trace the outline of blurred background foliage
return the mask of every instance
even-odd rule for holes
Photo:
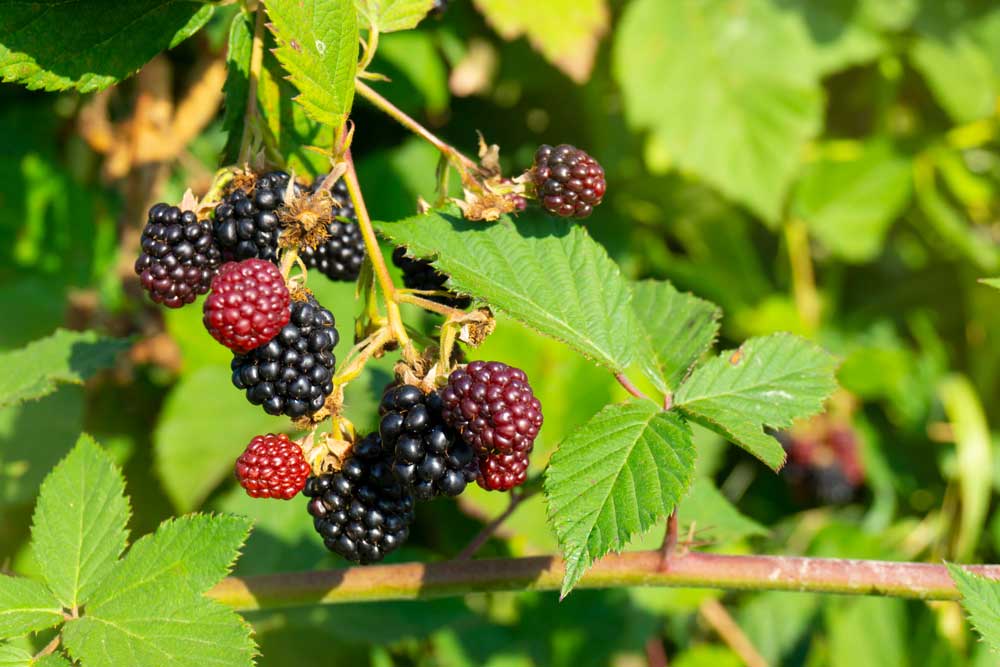
[[[609,175],[609,196],[586,225],[632,278],[662,277],[723,307],[723,345],[785,329],[813,338],[839,356],[842,390],[825,416],[781,434],[793,463],[778,477],[707,432],[698,432],[699,480],[679,512],[687,540],[710,550],[918,560],[1000,561],[1000,516],[992,496],[1000,487],[1000,393],[1000,295],[976,280],[1000,274],[1000,10],[995,3],[950,0],[453,0],[443,16],[426,20],[418,30],[384,36],[373,68],[392,79],[378,90],[454,144],[473,153],[477,129],[501,146],[505,168],[518,174],[539,143],[573,143],[599,158]],[[85,429],[125,466],[136,532],[147,532],[165,517],[199,508],[244,513],[258,521],[237,571],[242,574],[339,566],[314,536],[301,503],[252,502],[231,479],[231,463],[253,434],[289,428],[286,422],[263,415],[229,387],[228,356],[203,333],[199,308],[165,312],[142,299],[131,269],[144,212],[155,200],[178,201],[187,186],[204,193],[226,147],[222,86],[229,27],[238,10],[220,5],[199,33],[146,64],[138,75],[102,92],[45,94],[0,84],[0,351],[13,350],[62,326],[133,337],[134,345],[115,367],[82,387],[68,386],[36,402],[0,409],[0,564],[30,573],[33,559],[25,547],[36,485]],[[771,593],[749,595],[667,590],[578,591],[560,604],[552,594],[480,595],[442,601],[353,605],[251,615],[262,649],[261,665],[287,665],[298,659],[332,665],[509,666],[655,665],[715,667],[744,664],[731,635],[737,627],[767,665],[849,667],[938,667],[997,664],[971,636],[956,605]],[[516,362],[527,369],[547,414],[533,466],[538,472],[562,436],[622,392],[608,374],[568,350],[511,322],[504,321],[476,356]],[[354,149],[373,216],[391,220],[413,214],[417,195],[431,198],[437,155],[387,118],[358,100]],[[505,497],[475,489],[458,504],[439,500],[421,513],[413,540],[389,561],[450,558],[505,506]],[[302,148],[325,137],[291,104],[289,87],[273,72],[260,93],[274,141],[298,175],[315,174],[323,160]],[[540,495],[523,504],[482,554],[496,556],[550,553],[555,547]],[[389,378],[390,360],[374,365],[347,393],[347,413],[359,425],[373,423],[376,397]],[[352,287],[310,281],[346,332],[355,313]],[[634,548],[655,547],[662,534],[637,539]],[[432,317],[407,311],[430,332]]]

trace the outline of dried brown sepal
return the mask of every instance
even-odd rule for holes
[[[342,468],[344,463],[353,451],[354,442],[349,440],[337,437],[331,433],[322,433],[318,439],[322,454],[313,465],[313,470],[318,474],[326,474],[338,471]]]
[[[283,229],[279,241],[279,246],[286,248],[301,248],[306,247],[315,248],[329,237],[327,226],[332,222],[333,201],[331,193],[327,190],[321,190],[315,193],[307,192],[298,197],[292,196],[278,212]]]
[[[503,214],[514,213],[517,209],[517,205],[513,199],[505,195],[487,191],[476,193],[469,190],[464,190],[465,199],[456,199],[452,200],[460,207],[465,219],[476,221],[497,221]]]
[[[460,327],[458,334],[458,340],[474,348],[478,347],[492,334],[496,327],[496,322],[492,312],[489,308],[485,307],[465,314],[462,318],[455,320],[455,324]]]
[[[487,178],[498,177],[502,174],[499,158],[500,147],[496,144],[487,144],[481,132],[477,132],[479,143],[478,156],[480,160],[480,173]]]
[[[313,292],[305,286],[297,286],[290,290],[290,298],[294,301],[307,301],[310,296],[313,296]]]
[[[257,179],[256,174],[251,169],[249,165],[245,165],[241,168],[235,169],[233,177],[228,186],[224,191],[225,194],[229,194],[237,190],[242,190],[247,193],[253,192]]]
[[[332,393],[327,398],[324,404],[320,409],[313,413],[299,418],[292,421],[296,428],[302,430],[310,430],[332,416],[338,416],[342,412],[344,397],[342,386],[335,385]]]

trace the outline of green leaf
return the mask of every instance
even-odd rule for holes
[[[0,667],[30,667],[33,655],[26,650],[16,646],[0,643]]]
[[[57,653],[53,653],[30,663],[31,667],[71,667],[70,661],[62,655]]]
[[[855,0],[797,0],[778,3],[789,12],[798,15],[809,34],[816,57],[818,70],[824,74],[832,73],[846,68],[873,60],[886,49],[886,40],[881,36],[876,7],[869,3],[860,3]],[[894,6],[896,15],[902,10]]]
[[[770,591],[758,594],[741,607],[736,619],[739,627],[745,632],[752,644],[770,665],[784,665],[786,657],[793,653],[796,647],[810,629],[814,619],[821,606],[821,596],[808,594]],[[775,623],[775,618],[781,618],[781,623]]]
[[[911,664],[924,664],[910,662],[906,649],[911,641],[908,635],[906,605],[904,601],[897,599],[872,597],[868,598],[837,600],[826,608],[826,619],[829,630],[830,654],[829,667],[906,667]]]
[[[1,0],[0,6],[0,81],[22,83],[31,89],[58,90],[74,87],[83,92],[100,90],[130,76],[156,54],[181,42],[202,27],[213,14],[213,5],[183,0],[44,0],[25,2],[18,0]]]
[[[768,529],[742,514],[715,486],[708,478],[696,478],[678,511],[679,519],[683,524],[693,524],[699,538],[721,543],[737,541],[749,536],[764,536],[769,533]]]
[[[676,667],[739,667],[745,663],[731,650],[726,647],[708,644],[701,644],[693,646],[680,654],[672,664]]]
[[[592,562],[612,550],[620,551],[631,537],[649,528],[657,521],[669,515],[690,484],[693,475],[695,454],[689,427],[677,413],[662,411],[650,401],[635,401],[608,406],[568,437],[553,455],[544,482],[550,524],[559,541],[566,563],[562,594],[567,595]]]
[[[204,667],[208,665],[239,667],[251,667],[256,649],[250,635],[250,628],[236,613],[216,602],[201,597],[183,596],[182,601],[166,593],[142,597],[130,597],[128,605],[116,604],[114,609],[96,605],[88,608],[85,616],[67,623],[63,630],[63,638],[66,649],[74,659],[90,667],[119,667],[123,665],[169,665],[179,667]]]
[[[834,377],[835,361],[833,357],[815,345],[795,336],[781,333],[749,340],[736,351],[727,351],[696,369],[675,395],[674,405],[692,419],[728,438],[776,470],[784,464],[785,452],[776,440],[764,432],[764,427],[783,428],[791,425],[795,419],[811,416],[821,410],[824,401],[837,386]]]
[[[961,603],[976,630],[990,646],[994,653],[1000,652],[1000,582],[974,574],[960,566],[947,563],[948,571],[962,595]]]
[[[32,535],[33,552],[40,566],[41,572],[49,587],[66,608],[78,607],[85,602],[111,569],[124,548],[127,538],[128,503],[124,496],[124,480],[108,455],[89,436],[83,435],[70,453],[52,472],[42,484],[39,499],[33,516]]]
[[[98,607],[106,611],[134,604],[134,600],[152,596],[172,587],[196,595],[203,593],[229,573],[249,533],[251,522],[246,518],[229,515],[214,516],[195,514],[162,522],[154,533],[145,536],[132,545],[127,554],[100,584],[91,597],[87,608]]]
[[[590,76],[599,42],[609,28],[609,14],[605,0],[547,0],[541,3],[534,0],[474,0],[476,6],[500,36],[509,41],[525,36],[534,48],[550,62],[578,83],[584,83]]]
[[[30,579],[0,574],[0,639],[9,638],[48,628],[63,621],[62,607],[53,594],[42,584]]]
[[[223,128],[227,135],[226,147],[224,153],[224,162],[230,165],[237,162],[244,129],[249,89],[249,76],[254,26],[253,16],[241,9],[234,15],[230,27],[226,57],[227,75],[224,87],[224,111]]]
[[[854,262],[870,261],[879,254],[888,229],[906,206],[910,198],[912,169],[909,160],[898,154],[887,143],[877,142],[868,144],[858,155],[846,160],[823,159],[809,166],[796,189],[793,204],[794,213],[806,222],[811,232],[837,257]]]
[[[220,366],[206,366],[185,377],[172,389],[165,402],[153,436],[155,468],[167,495],[179,511],[189,511],[198,506],[222,480],[232,475],[234,462],[251,438],[261,433],[280,432],[288,428],[286,421],[266,414],[261,408],[249,404],[241,392],[232,387],[228,369]]]
[[[622,89],[626,119],[632,127],[651,131],[649,141],[684,169],[692,172],[769,221],[777,221],[789,186],[799,165],[801,148],[821,128],[822,100],[811,43],[799,23],[766,0],[749,0],[735,4],[726,0],[637,0],[627,6],[614,39],[614,72]]]
[[[674,391],[695,363],[712,345],[718,333],[721,310],[713,304],[686,293],[680,293],[668,282],[650,280],[633,283],[633,309],[638,321],[637,327],[643,331],[639,360],[648,376],[662,392]]]
[[[16,405],[24,401],[39,398],[55,391],[59,383],[70,383],[81,384],[99,370],[111,366],[119,352],[128,347],[129,342],[102,337],[93,332],[76,332],[58,330],[50,336],[34,342],[23,348],[0,354],[0,368],[4,369],[0,382],[0,407]]]
[[[412,255],[433,259],[434,266],[450,276],[449,287],[482,298],[492,306],[544,334],[561,341],[613,370],[624,370],[634,355],[634,324],[630,309],[631,292],[618,267],[600,244],[591,239],[583,227],[548,218],[521,216],[516,221],[506,217],[494,224],[466,221],[453,209],[438,211],[392,223],[376,223],[378,230],[397,244],[406,246]]]
[[[373,25],[379,32],[386,33],[412,29],[418,25],[432,8],[435,0],[355,0],[359,19],[362,29]]]
[[[988,286],[992,287],[996,289],[1000,289],[1000,278],[984,278],[979,280],[979,282]]]
[[[359,45],[357,17],[354,0],[267,0],[265,4],[278,47],[274,52],[300,94],[295,98],[314,121],[337,128],[344,122],[352,106]]]

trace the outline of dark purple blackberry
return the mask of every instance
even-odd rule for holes
[[[307,511],[313,516],[315,530],[322,536],[325,547],[350,561],[362,564],[377,562],[406,542],[414,516],[414,498],[394,477],[378,434],[370,434],[356,444],[351,455],[346,459],[340,471],[308,479],[302,493],[310,498]]]
[[[402,483],[411,490],[417,500],[428,500],[438,495],[457,496],[478,476],[476,458],[472,448],[453,430],[444,424],[441,415],[442,403],[437,391],[426,395],[417,387],[410,385],[400,385],[391,388],[384,394],[379,409],[381,418],[379,431],[388,456],[392,458],[393,472]]]
[[[357,279],[365,257],[365,245],[349,195],[345,182],[341,179],[337,181],[331,190],[334,206],[332,213],[333,219],[327,227],[329,237],[315,249],[307,247],[300,249],[300,256],[308,268],[317,269],[331,280],[352,282]],[[312,191],[317,191],[324,177],[316,178]]]
[[[237,388],[245,390],[250,403],[262,406],[267,413],[274,415],[284,414],[294,419],[314,413],[321,408],[332,391],[332,379],[335,366],[334,348],[340,339],[332,313],[310,296],[306,301],[292,300],[290,320],[271,341],[243,355],[235,355],[232,364],[232,382]]]
[[[447,11],[450,0],[433,0],[432,6],[429,15],[439,18],[443,16]]]
[[[501,452],[494,452],[485,456],[480,456],[478,461],[480,474],[477,480],[479,486],[488,491],[508,491],[526,482],[529,463],[529,456],[532,448],[530,446],[527,451]]]
[[[199,221],[194,212],[181,210],[165,203],[157,203],[148,211],[148,219],[141,236],[141,253],[135,262],[134,269],[142,285],[153,301],[172,308],[177,308],[194,301],[197,296],[207,292],[222,260],[220,250],[213,239],[211,226],[208,221]]]
[[[393,263],[402,270],[404,285],[410,289],[430,291],[445,291],[444,285],[448,279],[448,276],[439,272],[427,261],[406,256],[406,247],[395,247],[392,256]],[[425,296],[423,297],[450,307],[463,309],[468,307],[471,303],[471,299],[467,296],[450,293],[446,296]]]
[[[554,215],[581,219],[590,216],[594,207],[600,204],[606,189],[605,173],[599,163],[587,153],[567,143],[554,147],[544,144],[536,150],[532,172],[537,195],[545,209]]]
[[[277,263],[277,253],[280,223],[277,211],[283,204],[290,177],[285,172],[275,171],[261,176],[256,180],[253,190],[249,193],[241,189],[236,189],[225,197],[215,210],[214,234],[226,260],[239,260],[257,258]],[[300,186],[295,184],[295,191],[300,192]]]

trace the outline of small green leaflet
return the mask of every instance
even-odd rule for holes
[[[52,593],[41,583],[21,577],[14,577],[0,574],[0,639],[11,638],[44,629],[59,624],[63,619],[62,606]]]
[[[545,476],[544,487],[548,505],[549,522],[559,541],[566,564],[561,596],[568,594],[594,560],[613,550],[620,551],[632,537],[669,515],[690,484],[693,475],[695,454],[689,427],[676,412],[663,412],[649,400],[607,406],[565,440],[553,455]]]
[[[59,653],[53,653],[36,660],[31,653],[21,648],[9,645],[0,644],[0,667],[70,667],[70,662]]]
[[[129,343],[125,341],[102,337],[93,332],[73,332],[60,329],[50,336],[33,342],[23,348],[0,354],[0,367],[4,371],[0,379],[0,407],[16,405],[24,401],[40,398],[55,391],[59,383],[70,383],[81,384],[99,370],[112,366],[117,354],[128,347]]]
[[[295,99],[316,122],[338,128],[345,120],[352,106],[359,45],[357,17],[354,0],[266,0],[267,11],[278,46],[274,53],[300,93]]]
[[[359,19],[361,23],[360,27],[366,29],[372,26],[380,32],[385,33],[412,29],[417,26],[433,7],[435,0],[355,0]]]
[[[124,496],[124,480],[107,455],[90,437],[83,435],[70,453],[43,482],[33,518],[32,541],[41,572],[49,587],[67,609],[87,602],[91,593],[109,572],[125,547],[127,539],[126,525],[129,514],[128,502]]]
[[[686,293],[680,293],[668,282],[647,280],[633,283],[633,307],[637,320],[637,328],[643,330],[639,347],[639,360],[644,371],[657,388],[666,393],[675,390],[694,364],[712,345],[718,333],[721,310],[713,304]]]
[[[723,543],[737,541],[746,537],[768,535],[768,529],[742,514],[715,486],[708,478],[696,478],[687,494],[678,508],[679,521],[685,525],[693,525],[700,539]]]
[[[224,153],[224,161],[231,164],[237,162],[243,133],[248,99],[250,62],[252,53],[253,16],[241,9],[234,15],[230,28],[226,55],[227,75],[223,90],[225,94],[223,128],[227,134],[227,141]]]
[[[983,284],[994,288],[1000,290],[1000,278],[983,278],[978,281]]]
[[[834,376],[835,359],[817,346],[793,335],[780,333],[748,340],[737,350],[724,352],[695,370],[676,393],[674,405],[693,420],[733,441],[774,469],[780,469],[785,459],[784,450],[776,440],[764,432],[764,427],[783,428],[791,425],[794,420],[819,413],[826,398],[837,388]]]
[[[961,603],[976,630],[990,646],[993,652],[1000,653],[1000,581],[990,579],[974,574],[962,567],[948,563],[947,567],[951,576],[962,595]]]
[[[32,89],[54,91],[74,87],[84,93],[100,90],[130,76],[158,53],[176,45],[199,30],[212,16],[214,8],[211,4],[182,0],[43,0],[32,2],[0,0],[0,81],[21,83]]]
[[[397,244],[406,246],[413,256],[431,258],[435,267],[450,276],[449,288],[474,295],[539,332],[561,341],[585,355],[614,370],[623,370],[631,361],[634,354],[634,318],[631,311],[631,290],[616,264],[582,227],[538,215],[521,215],[516,221],[506,216],[494,224],[463,220],[456,207],[389,223],[375,223],[378,230]]]

